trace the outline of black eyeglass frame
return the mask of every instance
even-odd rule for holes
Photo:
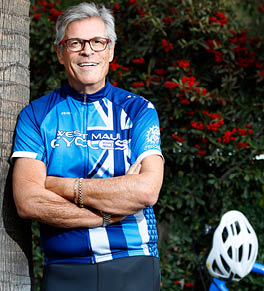
[[[99,52],[104,51],[109,43],[111,43],[111,39],[102,37],[93,37],[95,38],[87,39],[89,40],[78,38],[71,38],[64,40],[63,40],[58,44],[61,45],[65,45],[67,49],[73,52],[79,52],[83,50],[85,46],[86,43],[88,42],[91,49],[92,50],[95,52]],[[95,39],[101,40],[103,40],[102,39],[106,41],[105,46],[103,49],[99,50],[93,48],[90,42],[93,40],[97,40]],[[67,42],[70,40],[77,40],[81,42],[79,43],[82,43],[81,49],[77,50],[72,50],[72,49],[68,47]]]

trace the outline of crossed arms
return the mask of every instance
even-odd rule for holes
[[[160,155],[152,155],[143,159],[140,164],[136,163],[132,165],[126,175],[118,177],[102,179],[84,179],[82,188],[83,190],[83,201],[87,208],[81,208],[73,203],[73,187],[75,179],[46,176],[46,167],[44,163],[38,160],[26,158],[18,158],[15,162],[13,174],[13,190],[14,198],[18,213],[23,218],[33,219],[57,227],[69,228],[84,227],[96,227],[102,225],[103,219],[99,211],[103,211],[112,214],[111,223],[122,220],[125,216],[135,213],[144,208],[154,205],[157,201],[163,178],[163,161]]]

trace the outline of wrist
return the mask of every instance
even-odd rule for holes
[[[73,184],[73,200],[75,204],[81,208],[85,207],[84,206],[83,201],[83,193],[82,188],[83,178],[75,178]]]
[[[105,227],[111,224],[111,215],[108,213],[106,213],[102,211],[100,211],[100,213],[103,219],[103,223],[102,226]]]

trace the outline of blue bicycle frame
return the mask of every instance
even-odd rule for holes
[[[226,286],[226,282],[218,279],[217,278],[213,278],[213,281],[210,286],[209,291],[226,291],[226,290],[228,291],[228,288]]]
[[[210,286],[209,291],[226,291],[230,290],[226,287],[226,282],[222,280],[215,278],[213,278],[213,281]],[[255,262],[251,271],[252,272],[264,275],[264,265],[263,265],[259,263]]]

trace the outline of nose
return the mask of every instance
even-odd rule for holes
[[[82,55],[89,55],[94,53],[94,52],[91,48],[90,44],[87,40],[84,44],[84,46],[81,52]]]

